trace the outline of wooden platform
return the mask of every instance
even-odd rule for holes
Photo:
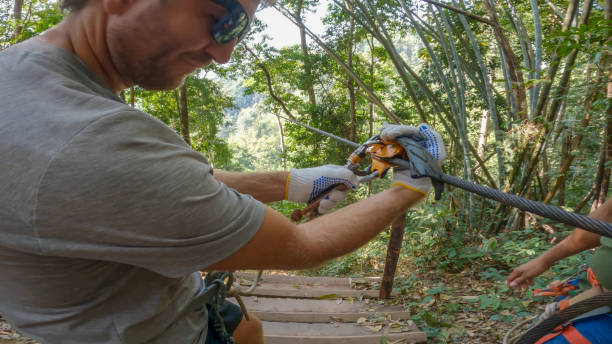
[[[258,286],[250,297],[242,297],[248,311],[262,319],[266,344],[288,343],[309,344],[379,344],[384,337],[388,343],[422,343],[426,341],[426,335],[417,328],[401,305],[386,305],[381,301],[375,299],[379,291],[371,289],[381,283],[379,278],[352,279],[344,278],[312,277],[275,275],[264,275]],[[255,278],[254,274],[237,273],[237,279],[244,290]]]

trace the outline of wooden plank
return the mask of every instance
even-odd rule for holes
[[[373,330],[368,326],[364,326],[351,323],[317,324],[290,322],[270,322],[262,321],[264,333],[277,336],[294,336],[299,333],[301,335],[314,337],[319,336],[334,336],[338,337],[343,336],[370,335],[376,335],[380,336],[384,334],[390,334],[390,328],[386,326],[378,330]],[[397,333],[409,333],[420,332],[412,321],[407,321],[405,325]]]
[[[315,277],[282,275],[264,275],[260,281],[257,288],[250,295],[269,297],[315,298],[331,294],[335,294],[339,297],[348,297],[359,298],[361,295],[369,298],[375,298],[379,295],[377,290],[367,289],[368,286],[378,286],[380,278],[355,278]],[[256,274],[248,273],[236,273],[237,281],[240,282],[246,278],[252,283]],[[352,289],[351,284],[360,287]],[[243,289],[247,289],[246,285]]]
[[[307,276],[285,275],[274,274],[276,275],[263,274],[261,281],[267,283],[273,283],[290,284],[294,283],[299,285],[328,286],[336,285],[339,286],[350,286],[350,280],[358,281],[362,280],[374,284],[380,283],[381,279],[380,277],[349,278],[331,277],[313,277]],[[242,272],[236,272],[235,275],[238,279],[245,278],[252,281],[256,278],[256,273]]]
[[[344,323],[355,322],[360,318],[365,318],[373,316],[385,317],[389,315],[392,320],[402,320],[410,317],[410,313],[406,312],[395,312],[379,313],[373,312],[351,313],[339,313],[323,312],[319,313],[297,312],[267,312],[252,310],[254,311],[248,310],[249,314],[253,314],[263,321],[278,322],[289,322],[312,323],[321,323],[340,322]]]
[[[380,344],[383,336],[379,335],[359,336],[343,336],[313,337],[291,336],[275,336],[265,336],[265,344],[285,344],[289,343],[296,344]],[[426,343],[426,334],[421,332],[398,334],[394,333],[384,336],[388,343],[407,344]]]
[[[243,297],[243,301],[248,311],[265,321],[292,322],[325,323],[332,322],[354,322],[361,318],[379,317],[384,318],[388,316],[393,320],[405,320],[410,319],[410,313],[405,311],[402,306],[397,305],[391,306],[387,306],[383,304],[360,302],[356,300],[352,303],[345,301],[338,303],[338,300],[324,300],[302,299],[245,297]]]
[[[404,309],[401,305],[386,305],[373,302],[367,303],[363,301],[354,300],[352,303],[345,300],[339,303],[339,300],[331,299],[322,300],[304,299],[276,298],[243,297],[244,304],[250,309],[255,309],[260,311],[317,312],[338,312],[342,313],[357,312],[366,312],[372,310],[377,312],[400,311]]]
[[[378,331],[372,330],[365,326],[361,326],[354,324],[318,324],[298,323],[262,322],[264,331],[265,341],[268,344],[286,343],[305,344],[378,344],[384,336],[390,342],[403,340],[404,343],[418,343],[426,341],[426,335],[412,324],[408,326],[401,332],[397,333],[389,331],[389,328],[384,328]]]
[[[375,298],[378,296],[378,291],[374,290],[360,290],[344,288],[343,289],[329,288],[324,289],[322,288],[312,288],[304,287],[296,288],[292,285],[270,285],[268,286],[262,286],[255,289],[250,295],[265,297],[280,297],[303,298],[317,298],[332,294],[338,295],[338,297],[349,297],[358,298],[362,296],[366,297]]]

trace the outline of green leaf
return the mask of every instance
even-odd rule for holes
[[[332,293],[331,294],[327,294],[320,296],[316,297],[315,299],[319,300],[330,299],[334,299],[341,298],[340,294]]]

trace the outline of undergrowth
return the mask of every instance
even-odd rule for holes
[[[474,221],[475,227],[470,227],[463,216],[449,206],[448,198],[453,196],[447,194],[443,200],[435,204],[426,202],[408,211],[403,243],[393,290],[400,295],[394,302],[403,304],[419,327],[428,334],[430,341],[438,343],[463,343],[468,342],[499,343],[508,329],[518,321],[535,314],[537,306],[551,300],[533,299],[529,291],[510,290],[505,283],[506,278],[513,268],[534,258],[571,232],[570,228],[557,232],[554,236],[532,227],[520,231],[508,229],[495,234],[486,223]],[[330,276],[382,276],[390,230],[385,230],[365,246],[352,253],[329,262],[319,268],[302,272],[309,275]],[[542,288],[552,281],[569,276],[590,259],[590,251],[562,260],[549,271],[536,278],[534,288]],[[287,215],[298,207],[286,201],[274,206]],[[480,214],[479,219],[487,214]]]

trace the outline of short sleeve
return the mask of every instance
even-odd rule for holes
[[[142,267],[169,277],[183,276],[208,266],[234,253],[251,239],[261,225],[265,213],[264,205],[247,195],[241,194],[219,182],[212,176],[212,167],[202,155],[190,149],[176,133],[159,121],[146,114],[134,111],[104,116],[81,131],[55,155],[40,183],[34,217],[34,224],[43,254],[117,262]]]

